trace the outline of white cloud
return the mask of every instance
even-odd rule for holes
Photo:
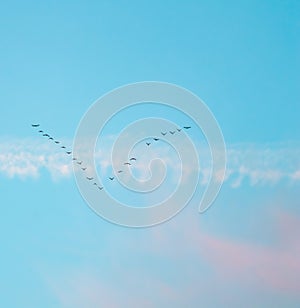
[[[298,170],[296,171],[290,175],[291,179],[294,180],[300,180],[300,170]]]
[[[227,153],[227,173],[228,177],[227,179],[232,187],[239,187],[243,181],[248,181],[252,186],[257,185],[273,185],[282,180],[289,180],[296,181],[300,180],[300,176],[297,177],[297,170],[299,170],[300,164],[300,143],[274,143],[265,145],[253,144],[238,144],[229,146]]]
[[[247,181],[251,185],[274,185],[280,181],[284,180],[288,180],[292,182],[300,181],[300,144],[294,143],[279,143],[266,145],[250,144],[239,144],[227,145],[227,168],[224,182],[228,182],[231,187],[236,188]],[[47,170],[54,179],[68,177],[72,176],[72,164],[71,157],[59,146],[46,140],[42,140],[38,139],[30,139],[0,140],[0,173],[10,178],[17,177],[25,178],[28,177],[39,177],[43,169]],[[138,175],[142,178],[147,178],[149,175],[149,165],[152,159],[159,158],[165,163],[173,177],[178,176],[178,171],[180,167],[180,160],[177,156],[175,151],[170,151],[164,142],[163,144],[147,148],[147,152],[138,147],[134,149],[132,154],[139,158],[134,167]],[[211,175],[210,172],[211,162],[209,150],[205,145],[201,144],[196,146],[199,155],[200,169],[200,185],[207,185]],[[113,140],[110,136],[106,142],[102,143],[102,148],[96,151],[96,163],[102,170],[103,174],[111,172],[111,148]],[[188,180],[189,175],[193,172],[198,172],[197,167],[190,162],[185,162],[182,167],[184,176],[183,180]],[[115,163],[121,167],[128,157],[121,157],[121,152]],[[217,173],[213,180],[217,181],[221,181]],[[72,144],[72,140],[65,140],[64,144]]]
[[[42,169],[46,169],[54,179],[60,177],[71,176],[72,168],[70,161],[65,153],[56,146],[43,141],[39,143],[37,140],[28,139],[26,140],[10,140],[0,141],[0,173],[11,178],[18,177],[22,178],[31,177],[39,177]]]

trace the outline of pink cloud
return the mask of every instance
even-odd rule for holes
[[[235,241],[231,239],[220,238],[207,234],[199,234],[198,241],[198,247],[201,247],[201,254],[214,269],[226,280],[238,279],[242,282],[252,282],[263,287],[274,289],[276,291],[299,296],[300,292],[300,239],[298,235],[300,234],[300,218],[292,216],[286,213],[281,213],[276,224],[277,228],[277,232],[276,236],[277,242],[274,244],[266,245]]]
[[[219,236],[209,233],[199,226],[199,220],[195,216],[195,212],[185,211],[172,220],[157,227],[139,232],[133,237],[127,237],[132,231],[125,232],[125,238],[119,242],[112,255],[117,264],[122,260],[119,269],[112,269],[112,275],[118,274],[112,279],[102,275],[97,266],[93,269],[79,268],[63,275],[52,284],[54,292],[63,306],[74,306],[78,303],[83,306],[128,307],[146,307],[165,306],[164,303],[181,306],[188,304],[193,307],[203,306],[207,303],[226,303],[230,306],[239,306],[245,300],[242,294],[236,294],[232,299],[226,292],[228,287],[230,292],[234,292],[235,288],[240,288],[248,297],[260,294],[266,294],[270,299],[270,294],[276,294],[279,298],[292,297],[300,300],[300,241],[298,236],[300,229],[300,216],[294,216],[287,212],[276,212],[272,225],[267,227],[273,230],[273,240],[266,243],[252,242]],[[115,230],[118,236],[111,238],[110,242],[117,242],[121,232]],[[175,281],[166,279],[170,272]],[[220,298],[215,298],[216,292],[220,292]],[[260,299],[256,298],[257,302],[261,304]],[[264,231],[264,225],[259,229]],[[103,257],[100,251],[99,258]],[[63,285],[58,283],[63,280]]]
[[[195,264],[207,264],[215,274],[219,284],[225,284],[230,283],[247,286],[251,285],[264,290],[294,296],[300,299],[300,217],[292,215],[286,212],[280,212],[275,215],[275,219],[270,227],[274,232],[272,241],[266,243],[243,241],[237,239],[224,237],[211,234],[202,230],[192,217],[186,217],[183,221],[190,220],[188,228],[186,224],[180,226],[176,220],[181,219],[184,214],[169,222],[172,232],[162,232],[164,228],[160,229],[158,228],[153,230],[151,245],[150,249],[157,254],[161,254],[165,247],[169,247],[169,258],[175,258],[183,261],[186,257],[193,258]],[[259,229],[264,230],[263,226]],[[177,249],[181,247],[184,249]]]

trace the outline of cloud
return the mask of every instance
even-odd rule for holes
[[[69,177],[72,173],[72,167],[68,158],[64,152],[59,150],[55,146],[43,141],[40,142],[30,139],[24,140],[0,140],[0,173],[10,178],[18,177],[23,178],[31,177],[35,178],[39,177],[42,170],[45,169],[50,173],[53,179],[56,179],[60,177]]]
[[[275,244],[265,245],[237,241],[237,240],[221,238],[207,234],[203,234],[199,236],[198,241],[202,248],[201,253],[220,275],[221,280],[223,276],[224,283],[234,280],[238,280],[242,283],[252,283],[263,288],[271,289],[284,294],[296,296],[300,299],[299,295],[300,293],[300,240],[297,235],[300,231],[300,218],[284,212],[277,218],[274,229],[278,232],[275,236]]]
[[[295,171],[294,173],[290,174],[291,179],[294,180],[300,180],[300,170]]]
[[[168,222],[153,228],[138,230],[112,228],[105,236],[112,245],[99,247],[100,234],[93,234],[95,242],[91,246],[87,260],[88,266],[82,266],[82,264],[65,266],[63,270],[57,269],[55,274],[51,271],[51,289],[59,300],[62,306],[73,307],[88,306],[122,307],[180,307],[184,306],[193,307],[204,306],[208,307],[223,306],[234,307],[249,306],[265,307],[275,302],[280,306],[288,306],[287,298],[300,302],[300,241],[299,237],[300,227],[300,217],[285,210],[263,213],[272,217],[267,228],[274,230],[269,241],[263,242],[256,238],[244,239],[234,235],[228,236],[211,232],[202,225],[194,211],[190,208]],[[266,230],[264,225],[256,225],[262,233]]]
[[[294,183],[300,179],[297,175],[297,171],[300,167],[300,143],[271,143],[262,145],[256,144],[237,144],[229,146],[227,152],[227,162],[228,160],[227,171],[231,174],[227,177],[232,187],[239,187],[243,181],[248,181],[250,185],[273,185],[282,180],[290,180]]]
[[[236,188],[242,185],[242,183],[247,183],[252,186],[259,185],[274,185],[283,180],[294,182],[300,181],[300,144],[296,143],[260,144],[239,144],[227,145],[227,168],[224,181],[228,183],[232,188]],[[18,177],[24,178],[29,177],[38,177],[43,169],[48,171],[53,178],[71,177],[72,173],[72,166],[70,157],[66,155],[64,151],[57,146],[44,140],[30,139],[22,140],[15,140],[0,140],[0,173],[9,177],[9,178]],[[149,177],[150,171],[149,167],[152,160],[158,158],[164,162],[173,177],[178,177],[178,171],[182,166],[183,176],[183,181],[188,181],[190,174],[194,172],[199,173],[200,181],[200,185],[206,186],[211,176],[211,161],[209,149],[205,145],[201,144],[196,145],[199,156],[200,170],[191,162],[184,162],[181,166],[181,162],[175,151],[172,151],[165,143],[148,148],[146,153],[145,148],[137,147],[132,151],[132,155],[140,158],[132,168],[138,176],[142,179]],[[113,144],[113,139],[110,135],[106,141],[105,137],[101,148],[97,148],[95,153],[96,163],[101,170],[101,174],[106,175],[112,172],[111,153],[111,148]],[[127,159],[128,152],[124,158],[121,153],[116,158],[115,164],[120,168]],[[216,181],[221,181],[222,170],[219,170],[213,180]],[[72,144],[72,140],[65,140],[65,144]]]
[[[187,210],[178,217],[169,222],[169,228],[165,225],[154,229],[153,233],[154,239],[147,241],[150,252],[160,255],[165,247],[169,247],[168,259],[184,260],[188,258],[195,270],[199,268],[198,274],[202,276],[200,268],[204,267],[215,274],[209,277],[215,280],[214,286],[237,284],[258,292],[268,292],[296,298],[300,301],[300,240],[299,236],[300,230],[300,216],[285,210],[273,210],[264,214],[272,217],[267,228],[273,230],[272,238],[268,241],[262,242],[254,237],[242,240],[232,235],[230,237],[218,234],[213,234],[204,229]],[[255,226],[260,229],[263,236],[266,229],[266,225]],[[208,285],[210,279],[206,276]],[[188,264],[185,269],[188,270]]]
[[[53,278],[47,280],[50,287],[57,298],[59,302],[62,307],[99,307],[99,305],[103,307],[120,307],[117,303],[117,299],[112,290],[107,286],[105,282],[98,278],[98,276],[91,272],[87,269],[81,271],[77,271],[74,270],[66,275],[63,280],[64,282],[63,284]]]

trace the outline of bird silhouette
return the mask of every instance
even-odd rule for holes
[[[146,142],[146,145],[149,146],[150,146],[151,143]]]
[[[168,132],[161,132],[161,133],[164,137],[167,133]]]
[[[61,146],[62,150],[63,149],[67,148],[65,146]]]
[[[61,143],[59,141],[55,141],[56,145],[57,144]]]
[[[95,183],[94,181],[93,185],[97,185],[96,181]]]
[[[32,124],[32,128],[33,126],[35,128],[40,126],[40,124]]]
[[[158,141],[160,139],[158,138],[153,138],[154,141]]]
[[[48,137],[50,137],[50,135],[46,133],[44,134],[43,135],[43,136]]]
[[[177,128],[177,130],[179,133],[182,129]]]
[[[118,173],[122,173],[124,171],[120,170],[119,169]]]
[[[75,161],[78,159],[74,157],[73,156],[72,160]]]
[[[72,152],[70,151],[66,151],[66,154],[70,155]]]
[[[134,157],[130,158],[130,161],[134,161],[138,160]]]
[[[49,140],[54,140],[53,137],[49,137]]]
[[[98,185],[98,189],[101,190],[103,189],[103,187],[99,187]]]
[[[109,178],[111,181],[114,180],[114,177],[109,177]]]
[[[82,161],[77,161],[77,164],[81,165],[82,163]]]
[[[84,171],[88,168],[86,167],[82,168],[80,168]]]
[[[184,129],[190,129],[192,127],[190,126],[185,126]]]
[[[174,135],[175,133],[175,131],[170,131],[169,130],[170,134]]]
[[[42,133],[43,133],[43,130],[40,130],[37,132]]]
[[[127,162],[125,162],[124,165],[131,165],[131,163]]]
[[[93,177],[86,177],[86,179],[90,181],[94,179]]]

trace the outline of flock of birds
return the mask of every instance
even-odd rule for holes
[[[70,156],[73,152],[70,150],[58,140],[57,140],[48,133],[41,129],[40,124],[31,124],[32,128],[33,128],[37,129],[39,134],[43,137],[48,138],[49,141],[53,141],[55,144],[59,146],[61,150],[64,150],[66,154]],[[182,131],[182,129],[187,130],[191,128],[191,126],[185,126],[182,128],[177,128],[176,130],[170,131],[162,131],[161,134],[162,136],[166,136],[168,133],[172,135],[174,135],[174,134]],[[80,167],[82,171],[82,172],[86,172],[88,167],[85,166],[83,161],[79,159],[76,157],[72,157],[72,160],[76,162]],[[98,185],[98,183],[94,181],[93,182],[94,178],[86,175],[86,180],[90,182],[100,190],[102,190],[105,188],[102,186]],[[131,166],[138,159],[134,157],[130,157],[129,161],[124,162],[124,166]],[[150,138],[155,142],[159,141],[160,139],[156,137]],[[115,180],[115,176],[111,176],[107,178],[111,181]],[[151,142],[150,141],[146,141],[146,146],[150,146]],[[116,172],[120,173],[124,172],[123,170],[119,170]]]

